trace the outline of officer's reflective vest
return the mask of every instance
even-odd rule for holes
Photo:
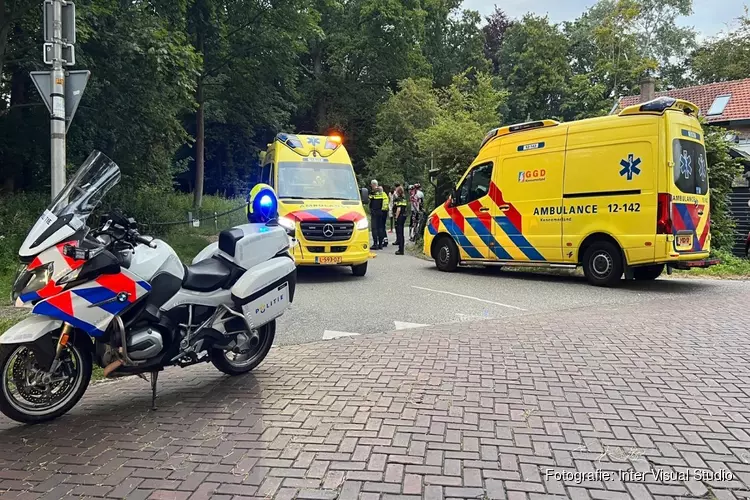
[[[394,217],[396,214],[396,212],[399,207],[401,208],[401,212],[398,217],[404,217],[406,216],[407,206],[408,206],[407,201],[404,197],[400,197],[395,199],[394,204]]]
[[[387,206],[388,202],[386,193],[379,192],[369,194],[369,204],[371,213],[377,210],[384,210],[383,206],[385,205],[387,211]]]

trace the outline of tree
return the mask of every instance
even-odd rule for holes
[[[746,78],[750,75],[750,16],[746,7],[745,14],[739,18],[737,28],[721,36],[709,40],[691,54],[689,62],[691,70],[698,82],[702,84]]]
[[[495,9],[491,15],[486,17],[486,25],[482,28],[484,36],[484,54],[486,58],[492,62],[494,73],[497,74],[500,64],[499,55],[508,29],[512,24],[512,22],[503,11],[495,5]]]
[[[406,180],[413,182],[424,181],[425,161],[419,148],[418,134],[433,124],[439,112],[438,100],[430,79],[408,79],[401,82],[399,91],[391,96],[383,105],[377,115],[375,132],[372,142],[375,155],[367,161],[368,173],[387,185]]]
[[[601,115],[609,111],[617,97],[635,92],[643,75],[656,69],[656,63],[639,53],[638,36],[630,29],[640,12],[631,1],[613,0],[601,0],[574,21],[565,23],[565,32],[569,41],[569,53],[573,75],[568,88],[568,94],[562,107],[564,118],[569,119],[578,119]]]
[[[550,24],[547,18],[528,14],[508,28],[499,56],[499,74],[503,80],[504,86],[512,96],[507,105],[508,109],[507,118],[514,122],[555,117],[561,117],[567,86],[571,73],[568,57],[568,41],[557,25]]]
[[[197,59],[184,34],[184,4],[178,1],[124,2],[113,0],[89,0],[77,4],[77,66],[90,69],[92,74],[75,119],[68,133],[68,164],[77,165],[94,149],[100,149],[117,161],[123,173],[124,186],[139,186],[145,183],[171,188],[175,171],[174,152],[187,138],[178,115],[192,106],[192,85]],[[0,162],[6,189],[46,189],[49,181],[49,116],[28,75],[28,71],[45,69],[38,54],[41,41],[39,4],[34,2],[35,7],[18,19],[9,35],[5,54],[9,55],[3,68],[3,89],[10,97],[5,114],[0,115]]]
[[[196,50],[202,54],[202,66],[196,77],[196,95],[197,109],[193,122],[187,127],[195,133],[194,157],[195,165],[193,189],[195,207],[199,208],[204,186],[211,192],[222,192],[233,196],[245,190],[255,167],[258,150],[276,133],[287,126],[297,99],[296,86],[300,71],[299,56],[306,48],[300,40],[312,29],[313,19],[298,0],[278,0],[272,3],[255,0],[224,2],[217,0],[194,0],[188,15],[190,35]]]
[[[439,171],[437,178],[437,185],[454,185],[475,157],[482,140],[490,129],[498,126],[503,121],[499,110],[505,103],[508,96],[507,92],[499,89],[498,81],[488,74],[478,73],[475,79],[468,78],[466,74],[457,75],[449,88],[438,92],[440,103],[440,110],[433,124],[418,135],[419,147],[424,158],[429,157]]]
[[[473,68],[478,71],[488,71],[490,67],[489,60],[484,57],[484,35],[480,28],[481,18],[478,12],[469,10],[459,11],[461,0],[428,0],[423,3],[426,12],[424,53],[432,68],[433,78],[437,87],[446,87],[450,85],[453,77],[469,68]]]

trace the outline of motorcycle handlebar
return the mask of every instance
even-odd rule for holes
[[[156,248],[156,244],[154,243],[152,239],[144,237],[136,233],[135,235],[134,233],[134,240],[138,243],[146,245],[150,247],[151,248]]]

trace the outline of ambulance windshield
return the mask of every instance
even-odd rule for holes
[[[359,201],[360,196],[352,165],[322,162],[280,162],[278,168],[278,195],[280,199],[348,200]]]

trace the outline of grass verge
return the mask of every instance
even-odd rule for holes
[[[750,259],[740,258],[725,252],[717,252],[716,257],[720,259],[721,263],[717,265],[704,269],[693,269],[689,271],[685,271],[675,270],[673,275],[683,278],[697,277],[704,278],[727,279],[746,279],[750,278]]]

